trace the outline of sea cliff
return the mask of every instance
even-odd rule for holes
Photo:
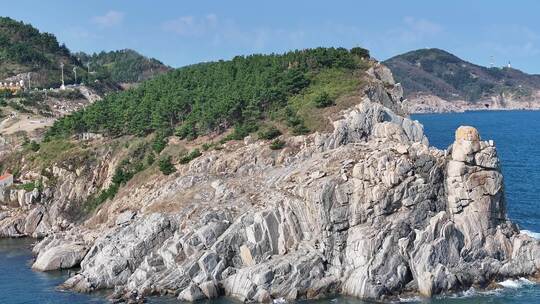
[[[80,203],[111,181],[115,164],[121,160],[112,147],[103,146],[80,167],[70,163],[55,164],[52,171],[35,173],[54,182],[40,191],[6,190],[0,215],[0,237],[32,236],[43,238],[34,248],[36,260],[32,268],[43,271],[80,266],[80,270],[61,287],[82,292],[111,289],[114,301],[139,301],[148,295],[172,295],[187,301],[227,296],[243,301],[266,302],[279,298],[294,300],[340,294],[375,300],[392,300],[403,294],[433,295],[476,287],[487,288],[504,278],[537,277],[540,266],[540,242],[520,232],[507,217],[503,178],[495,145],[492,141],[484,141],[473,127],[462,127],[456,130],[455,143],[445,151],[430,147],[421,125],[407,116],[403,105],[402,90],[386,67],[377,64],[367,72],[369,80],[359,103],[345,111],[333,123],[333,131],[283,138],[285,149],[271,150],[266,142],[250,139],[225,144],[222,150],[208,151],[188,164],[177,166],[177,172],[167,176],[154,172],[127,184],[114,199],[109,200],[87,218],[80,219]]]

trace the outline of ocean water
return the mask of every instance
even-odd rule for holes
[[[432,114],[416,115],[412,117],[423,123],[431,144],[443,149],[453,142],[455,129],[461,125],[472,125],[479,129],[482,139],[494,139],[501,159],[510,218],[531,235],[540,236],[540,153],[540,112],[512,111],[502,111],[500,112],[471,112],[455,114]],[[103,294],[95,294],[87,295],[60,291],[55,288],[69,276],[68,272],[39,273],[31,270],[32,255],[30,249],[33,241],[28,239],[0,240],[0,304],[45,303],[65,304],[70,303],[108,303]],[[517,304],[540,303],[540,286],[524,279],[501,281],[504,288],[484,292],[473,289],[456,294],[427,300],[416,298],[402,299],[402,302],[443,304],[512,303]],[[336,297],[323,300],[298,302],[308,304],[323,303],[362,304],[367,302],[345,297]],[[179,303],[175,300],[168,298],[151,298],[149,303]],[[228,304],[236,302],[227,299],[205,302],[213,304]]]
[[[411,117],[421,122],[432,146],[445,149],[454,141],[455,131],[460,125],[469,125],[477,128],[483,140],[494,140],[501,161],[505,184],[505,188],[509,217],[523,229],[536,233],[540,232],[540,111],[484,111],[447,114],[429,114],[415,115]]]

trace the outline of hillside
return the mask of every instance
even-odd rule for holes
[[[44,88],[57,87],[61,84],[61,63],[64,63],[64,76],[66,85],[75,83],[75,75],[74,68],[76,68],[77,82],[93,83],[98,80],[104,83],[99,89],[105,87],[107,92],[118,83],[134,83],[143,81],[160,74],[167,72],[171,68],[152,58],[148,58],[132,50],[124,50],[98,53],[89,55],[82,52],[72,54],[66,46],[58,43],[57,39],[53,34],[41,32],[31,25],[5,17],[0,17],[0,81],[16,81],[20,79],[28,81],[27,74],[31,73],[31,86]],[[90,75],[88,75],[87,63],[90,63]]]
[[[49,33],[43,33],[28,24],[4,17],[0,17],[0,81],[6,80],[11,77],[26,73],[32,72],[31,80],[34,85],[47,87],[52,86],[58,86],[61,82],[60,62],[65,63],[65,71],[72,71],[73,67],[81,65],[76,58],[72,56],[67,47],[59,44],[55,36]],[[70,72],[65,74],[66,83],[70,83],[74,80]]]
[[[220,133],[234,126],[234,132],[230,138],[241,138],[257,130],[270,121],[284,125],[296,135],[322,128],[326,120],[319,117],[323,109],[335,104],[335,109],[348,105],[344,97],[359,92],[363,73],[369,67],[369,61],[362,58],[368,56],[367,50],[356,48],[349,50],[342,48],[316,48],[283,54],[239,56],[231,60],[198,64],[181,68],[143,83],[137,88],[109,96],[84,110],[59,120],[48,133],[48,137],[63,136],[81,132],[105,133],[110,136],[131,135],[143,135],[157,130],[165,137],[174,133],[182,138],[193,138],[213,132]]]
[[[474,103],[480,101],[487,100],[497,96],[510,96],[514,99],[526,99],[534,97],[536,91],[540,89],[540,75],[530,75],[513,68],[501,68],[497,67],[489,68],[477,65],[463,60],[445,51],[438,49],[421,49],[393,57],[383,62],[392,70],[397,82],[401,83],[404,89],[405,97],[410,98],[420,95],[433,95],[446,100],[460,100]]]
[[[124,50],[87,54],[83,52],[76,53],[75,55],[81,62],[85,66],[90,65],[91,71],[96,73],[96,78],[101,79],[107,79],[115,83],[131,83],[140,82],[171,70],[172,69],[161,62],[153,58],[148,58],[140,54],[133,50],[126,49]]]
[[[481,141],[479,132],[471,127],[458,127],[455,141],[448,151],[429,147],[422,125],[402,113],[402,87],[396,83],[388,69],[352,49],[313,49],[278,55],[258,55],[187,67],[158,77],[132,90],[109,97],[55,124],[55,137],[86,131],[100,131],[106,135],[87,134],[31,144],[0,162],[1,171],[7,171],[4,187],[0,187],[0,238],[31,236],[43,239],[33,247],[36,258],[31,267],[36,271],[72,270],[60,289],[81,292],[104,292],[112,302],[140,303],[150,296],[167,296],[187,303],[226,296],[239,302],[262,303],[318,299],[342,295],[374,302],[385,302],[474,290],[500,288],[497,282],[512,278],[537,279],[540,268],[540,242],[523,233],[508,219],[500,162],[493,141]],[[210,147],[206,136],[193,140],[170,138],[166,148],[158,151],[151,142],[152,136],[134,136],[148,132],[176,128],[177,134],[195,137],[236,123],[236,134],[266,123],[286,124],[288,131],[316,130],[314,122],[328,120],[333,128],[295,137],[268,131],[257,139],[249,136]],[[290,126],[281,120],[280,109],[289,115]],[[347,104],[347,94],[357,97]]]

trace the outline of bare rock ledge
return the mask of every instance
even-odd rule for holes
[[[168,177],[151,178],[103,205],[97,215],[102,221],[91,218],[87,224],[50,233],[34,248],[38,256],[34,268],[44,270],[63,268],[80,263],[81,270],[61,287],[83,292],[112,288],[115,301],[137,300],[149,295],[172,295],[189,302],[224,295],[246,302],[268,302],[278,298],[294,300],[341,294],[367,299],[392,300],[405,293],[427,296],[467,289],[473,286],[482,288],[505,278],[538,276],[540,265],[540,242],[520,232],[507,218],[503,179],[494,142],[481,140],[477,130],[471,127],[459,127],[454,144],[446,152],[430,147],[420,124],[403,114],[402,91],[384,66],[376,66],[369,72],[371,76],[364,99],[334,122],[334,132],[286,138],[286,148],[274,152],[262,141],[247,141],[220,151],[209,151]],[[0,219],[0,234],[21,233],[23,217]],[[82,186],[74,176],[68,175],[74,185]],[[179,201],[178,208],[164,207]],[[43,219],[54,218],[44,213]],[[29,226],[41,226],[34,221]],[[66,186],[62,192],[71,193]]]

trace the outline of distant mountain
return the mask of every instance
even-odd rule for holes
[[[53,34],[41,32],[31,25],[5,17],[0,17],[0,81],[14,81],[23,77],[26,81],[26,76],[31,72],[31,83],[33,87],[58,87],[61,83],[61,63],[64,63],[64,78],[66,84],[75,83],[75,73],[77,73],[77,82],[93,83],[97,80],[111,84],[140,82],[172,69],[155,59],[148,58],[132,50],[123,50],[91,54],[80,53],[72,54],[66,46],[59,43]],[[87,63],[90,63],[90,75],[88,75]]]
[[[65,71],[72,71],[73,67],[82,65],[73,57],[67,47],[59,44],[55,36],[49,33],[43,33],[30,25],[5,17],[0,17],[0,82],[11,77],[25,73],[32,72],[32,81],[35,85],[44,86],[55,86],[61,83],[60,63],[65,63]],[[68,83],[73,80],[73,75],[66,73],[65,78]]]
[[[383,62],[392,70],[396,80],[403,85],[405,96],[409,98],[420,95],[434,95],[445,100],[462,100],[470,102],[476,102],[502,96],[512,96],[512,100],[521,99],[526,99],[535,94],[540,88],[540,75],[530,75],[509,67],[500,68],[498,67],[488,68],[465,61],[452,54],[440,49],[421,49],[393,57]]]
[[[90,64],[90,70],[96,73],[96,78],[104,78],[117,83],[127,83],[140,82],[151,78],[156,75],[164,73],[172,69],[156,59],[146,57],[133,50],[127,49],[123,50],[95,53],[90,55],[82,52],[74,54],[81,62],[84,65]]]

